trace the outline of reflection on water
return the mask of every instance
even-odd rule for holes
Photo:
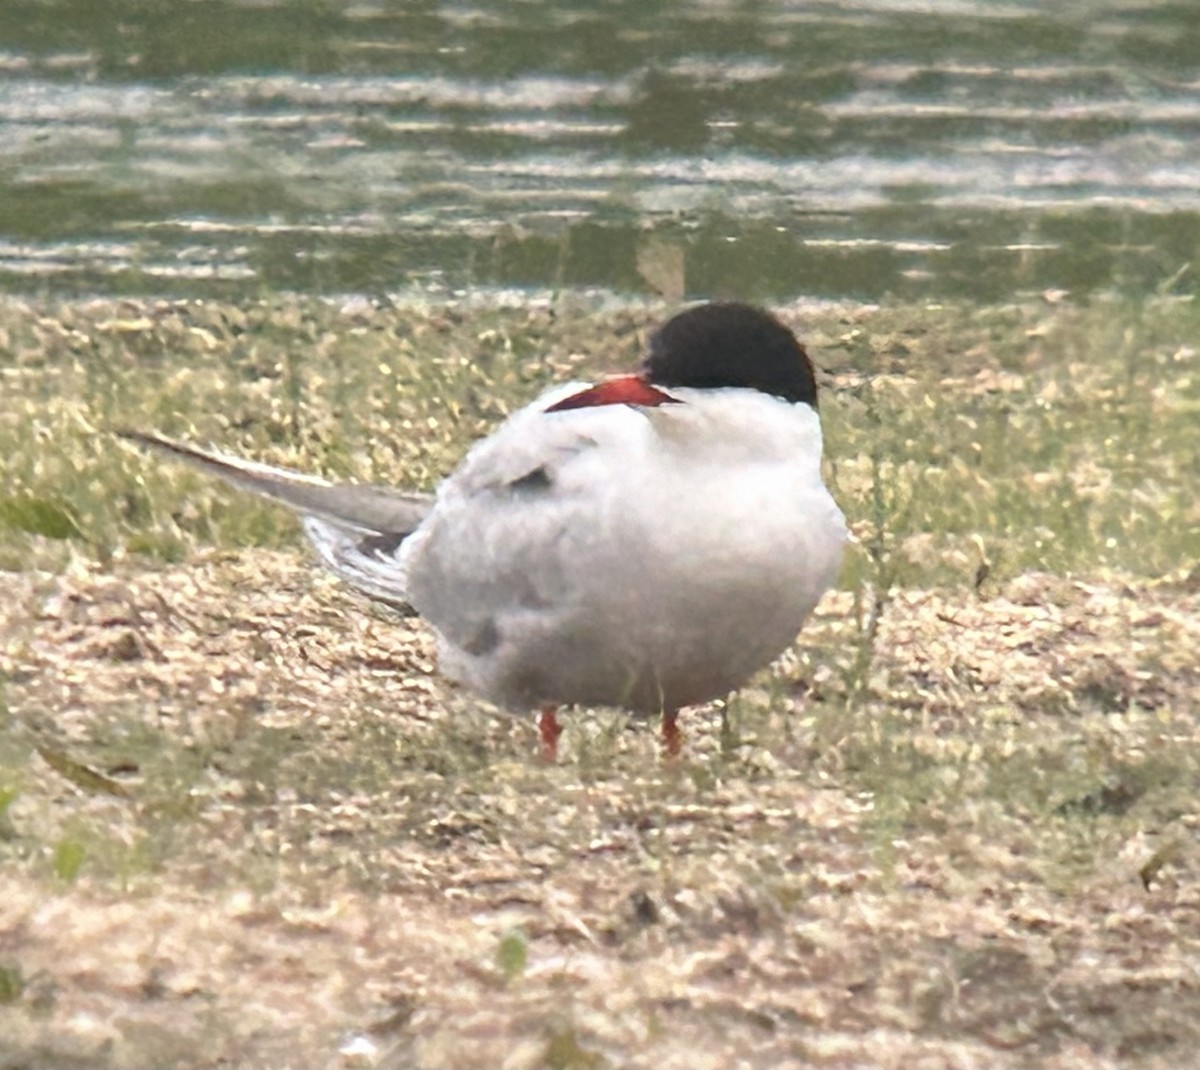
[[[775,298],[963,295],[987,300],[1044,288],[1147,290],[1176,275],[1200,248],[1200,24],[1190,3],[1103,0],[1048,6],[1031,2],[859,0],[837,3],[523,3],[303,2],[8,0],[0,13],[0,288],[240,295],[249,286],[340,292],[451,291],[469,287],[591,288],[644,293],[637,252],[652,237],[682,247],[688,294]]]

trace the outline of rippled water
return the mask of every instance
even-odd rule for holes
[[[0,8],[0,289],[234,295],[257,289],[378,292],[590,288],[626,293],[685,287],[688,295],[863,298],[965,296],[990,300],[1025,291],[1195,288],[1190,266],[1200,245],[1200,12],[1195,3],[1103,0],[1055,4],[958,0],[851,0],[839,3],[540,3],[277,3],[224,0],[7,0]]]

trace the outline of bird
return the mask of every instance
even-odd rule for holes
[[[822,438],[815,367],[796,335],[770,312],[747,303],[714,301],[685,308],[651,334],[641,366],[629,374],[552,386],[473,445],[432,495],[379,485],[339,484],[132,429],[118,434],[293,509],[323,564],[366,596],[422,617],[436,634],[441,674],[503,709],[536,714],[542,758],[557,759],[561,707],[614,707],[661,719],[662,746],[669,757],[682,751],[679,710],[727,696],[788,648],[839,570],[847,529],[842,512],[821,477]]]

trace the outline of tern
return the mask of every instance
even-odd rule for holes
[[[134,430],[120,434],[294,509],[323,564],[369,597],[419,614],[437,634],[441,672],[502,709],[537,713],[543,757],[556,758],[560,706],[610,706],[661,718],[663,743],[670,756],[681,750],[678,710],[726,696],[790,646],[823,593],[836,580],[847,532],[843,516],[821,477],[822,439],[814,365],[792,331],[768,312],[741,303],[710,303],[688,308],[653,333],[644,362],[633,374],[554,386],[476,443],[433,495],[374,485],[338,484]]]

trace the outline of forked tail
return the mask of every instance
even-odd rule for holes
[[[402,542],[421,522],[432,506],[432,497],[375,485],[337,484],[280,467],[253,462],[218,452],[205,450],[145,432],[124,429],[117,432],[121,437],[178,459],[242,489],[279,501],[301,515],[306,532],[326,566],[369,596],[407,610],[404,574],[399,553]]]

